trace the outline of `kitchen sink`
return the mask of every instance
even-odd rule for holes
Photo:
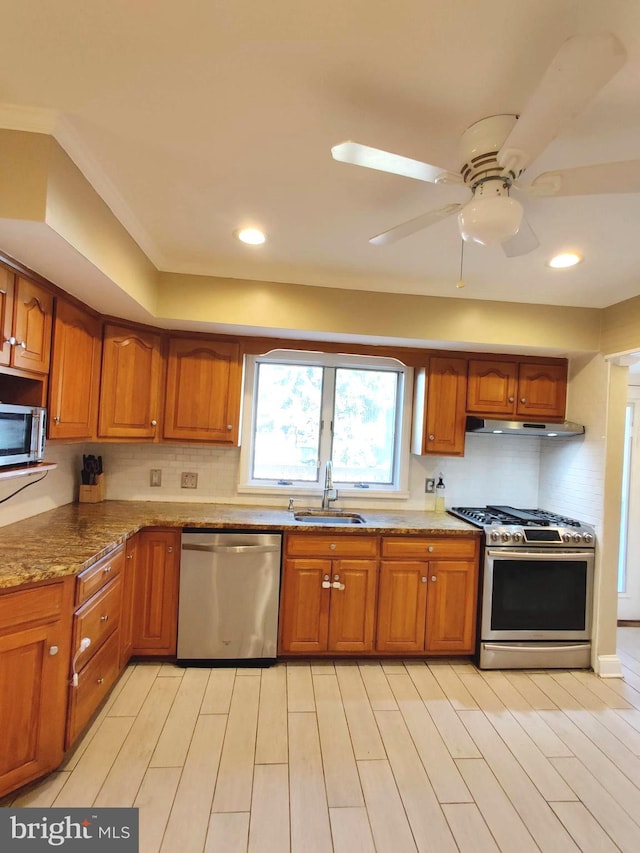
[[[294,519],[297,521],[315,524],[315,523],[335,525],[360,524],[366,521],[360,514],[338,510],[311,509],[309,510],[302,510],[294,512]]]

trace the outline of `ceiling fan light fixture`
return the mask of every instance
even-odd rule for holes
[[[261,230],[251,227],[239,229],[235,232],[234,232],[237,239],[246,244],[251,245],[260,245],[266,243],[266,235]]]
[[[492,245],[504,242],[515,235],[519,230],[523,216],[523,207],[517,200],[505,195],[497,195],[486,197],[475,197],[465,205],[458,215],[458,222],[461,236],[467,242],[471,241],[484,245]]]
[[[556,255],[549,260],[547,265],[551,268],[556,269],[565,269],[576,265],[582,261],[582,256],[576,252],[564,252]]]

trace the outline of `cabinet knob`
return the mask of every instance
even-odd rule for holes
[[[335,543],[331,543],[329,546],[330,550],[334,550],[336,549],[336,545]]]
[[[55,416],[53,419],[54,423],[60,423],[61,418],[59,417],[61,416]]]
[[[230,431],[233,429],[233,425],[231,424],[227,424],[227,430]]]
[[[426,583],[427,582],[427,578],[426,576],[422,576],[420,580],[421,580],[422,583]]]
[[[514,398],[515,397],[511,396],[508,398],[508,402],[512,403],[514,402]]]
[[[103,684],[104,683],[104,679],[105,678],[102,677],[98,678],[96,683],[99,685]]]
[[[110,573],[112,571],[112,567],[113,566],[109,565],[105,567],[104,566],[103,572],[106,574]]]
[[[129,560],[133,559],[133,555],[134,554],[130,553],[126,555],[126,559],[130,559]]]
[[[431,545],[427,547],[428,552],[432,553],[434,551],[434,547],[435,546]]]
[[[25,349],[27,348],[27,345],[25,341],[20,341],[22,342],[18,342],[17,345],[22,348]]]
[[[339,574],[334,574],[334,580],[339,580],[340,577]]]
[[[157,421],[156,419],[152,419],[150,422],[150,424],[152,427],[156,427],[157,425]]]
[[[526,404],[526,399],[525,397],[521,397],[520,399],[520,403],[524,404],[525,402]]]
[[[51,645],[49,649],[49,654],[52,656],[58,655],[59,647],[55,645]]]
[[[173,553],[173,546],[169,546],[167,549],[168,554],[169,553]]]
[[[435,436],[434,434],[430,434],[428,437],[428,438],[430,441],[434,441],[435,440]]]
[[[107,614],[103,614],[102,616],[101,614],[100,620],[101,622],[105,622],[108,621],[108,617],[109,618]]]
[[[434,582],[438,579],[437,578],[434,574],[432,577],[431,575],[431,581]]]

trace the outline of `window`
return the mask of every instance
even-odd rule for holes
[[[393,359],[295,352],[281,352],[249,359],[246,366],[241,469],[241,488],[279,488],[288,492],[322,487],[326,460],[333,461],[333,483],[343,490],[398,492],[406,489],[410,399],[410,370]]]

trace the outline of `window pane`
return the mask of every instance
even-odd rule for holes
[[[393,483],[396,421],[396,410],[398,391],[398,372],[388,371],[336,368],[334,427],[332,457],[334,479],[342,482],[388,484]]]
[[[307,365],[258,363],[258,372],[254,452],[252,470],[252,479],[317,481],[323,368]]]

